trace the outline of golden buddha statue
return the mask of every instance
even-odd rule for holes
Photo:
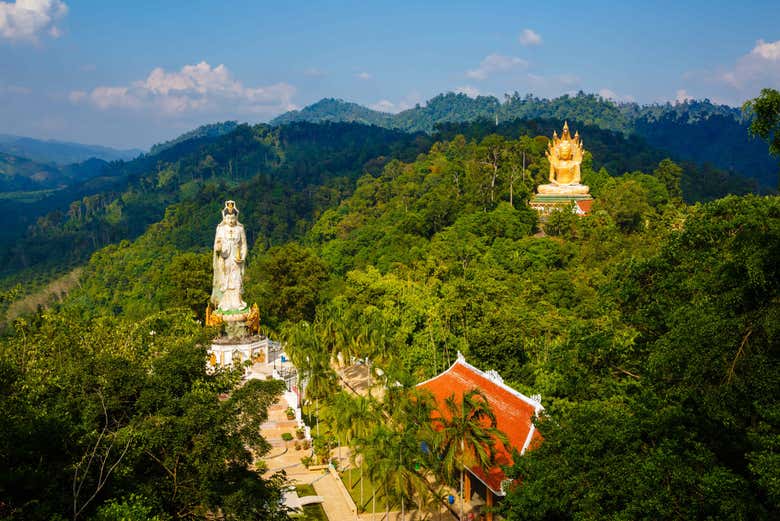
[[[578,132],[572,137],[569,132],[568,125],[565,121],[560,139],[554,130],[552,141],[549,144],[546,154],[550,167],[549,179],[551,184],[539,185],[537,193],[547,195],[584,195],[589,193],[589,187],[581,184],[581,164],[584,152],[583,145]]]

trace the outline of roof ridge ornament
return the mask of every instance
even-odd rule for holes
[[[463,354],[458,350],[457,353],[457,360],[463,362],[465,362],[465,358]]]
[[[496,370],[492,369],[486,371],[485,374],[489,379],[497,383],[504,383],[504,381],[500,374],[496,371]]]

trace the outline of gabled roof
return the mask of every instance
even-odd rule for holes
[[[576,201],[577,211],[578,215],[586,215],[590,213],[593,202],[593,199],[587,199],[585,200],[580,200]]]
[[[528,397],[506,385],[496,371],[484,372],[467,363],[459,352],[458,357],[451,367],[442,373],[417,385],[432,392],[438,404],[442,404],[446,398],[454,394],[456,399],[472,389],[476,388],[483,392],[496,418],[497,428],[506,434],[510,445],[522,454],[530,447],[542,440],[531,420],[544,409],[539,400]],[[501,442],[497,441],[495,451],[497,465],[486,472],[476,466],[468,470],[497,495],[503,495],[502,482],[507,479],[500,465],[512,465],[511,449],[504,446]]]

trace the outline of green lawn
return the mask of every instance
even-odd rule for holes
[[[373,503],[372,498],[373,485],[366,474],[364,472],[363,481],[364,500],[362,506],[360,499],[360,468],[350,468],[340,474],[342,481],[349,492],[355,504],[360,512],[372,512]],[[377,492],[375,507],[377,513],[385,513],[385,499],[381,492]],[[352,487],[350,490],[350,473],[352,481]]]
[[[314,504],[312,505],[307,505],[303,507],[303,515],[295,517],[297,520],[306,521],[329,521],[322,506],[319,504]],[[305,484],[301,485],[296,485],[296,490],[299,496],[301,497],[313,495],[317,495],[312,485]]]

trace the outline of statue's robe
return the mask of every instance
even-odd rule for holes
[[[215,308],[223,311],[242,310],[248,307],[242,299],[243,287],[243,279],[247,249],[246,237],[244,227],[238,222],[234,227],[222,221],[217,227],[213,255],[213,287],[211,301]],[[240,258],[241,262],[236,261]]]

